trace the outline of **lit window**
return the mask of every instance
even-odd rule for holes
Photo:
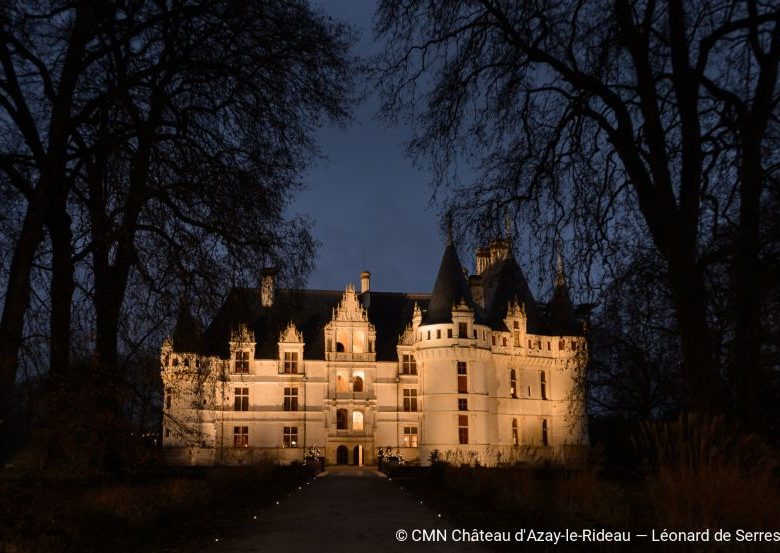
[[[298,446],[298,427],[283,427],[283,447],[287,448],[294,447]]]
[[[415,357],[411,354],[402,354],[402,374],[409,375],[417,375],[417,369]]]
[[[243,388],[235,388],[235,398],[234,411],[249,411],[249,389],[245,387]]]
[[[517,398],[517,380],[516,373],[515,369],[510,369],[510,394],[512,398]]]
[[[458,393],[468,393],[467,380],[467,362],[457,362],[458,384]]]
[[[468,400],[465,398],[458,398],[458,410],[461,411],[467,411],[468,409]]]
[[[359,411],[353,411],[353,422],[352,431],[363,431],[364,425],[364,420],[363,413]]]
[[[245,374],[249,373],[249,351],[236,351],[234,356],[235,360],[235,373]]]
[[[468,444],[468,415],[458,415],[459,444]]]
[[[248,426],[233,426],[234,442],[234,447],[248,447]]]
[[[284,354],[284,374],[294,374],[298,373],[298,352],[290,352],[286,351]]]
[[[404,437],[404,447],[418,447],[418,427],[414,426],[406,426],[403,433]]]
[[[406,412],[417,412],[417,389],[403,389],[403,410]]]
[[[298,411],[298,387],[284,387],[284,396],[283,411]]]

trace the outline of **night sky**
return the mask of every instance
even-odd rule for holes
[[[324,158],[303,177],[308,189],[298,194],[291,212],[310,215],[315,224],[313,236],[322,243],[307,287],[317,289],[342,289],[348,281],[359,285],[365,249],[366,268],[372,273],[372,289],[380,291],[431,292],[444,246],[436,206],[430,205],[430,174],[416,169],[404,154],[404,144],[411,136],[411,130],[401,126],[386,128],[376,117],[379,103],[376,97],[370,97],[353,112],[354,121],[345,131],[334,126],[323,128],[317,136]],[[373,53],[379,46],[373,40],[372,22],[375,4],[369,1],[329,0],[316,5],[335,18],[350,23],[360,31],[360,39],[354,51],[363,56]],[[471,259],[462,259],[463,263],[470,265]]]

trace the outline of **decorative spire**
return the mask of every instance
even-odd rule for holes
[[[447,236],[447,245],[453,244],[453,228],[452,213],[451,209],[447,211],[445,216],[445,220]]]
[[[566,282],[564,270],[564,265],[562,251],[562,244],[559,239],[556,243],[556,274],[555,283],[556,287],[558,287],[566,285]]]

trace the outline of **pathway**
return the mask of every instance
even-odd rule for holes
[[[488,550],[475,544],[446,542],[422,543],[413,541],[412,529],[447,530],[449,538],[453,526],[402,488],[398,483],[368,467],[329,467],[327,471],[310,480],[299,489],[273,506],[259,513],[245,525],[237,524],[233,536],[226,536],[200,551],[211,553],[273,552],[278,553],[307,552],[369,553],[373,551],[443,553],[481,553]],[[402,529],[408,533],[405,541],[398,541],[395,534]]]

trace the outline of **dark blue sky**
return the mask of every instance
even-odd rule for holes
[[[371,96],[354,111],[354,123],[345,130],[334,127],[323,128],[317,135],[324,159],[304,176],[308,189],[300,193],[293,203],[292,212],[307,214],[315,221],[314,235],[321,243],[314,272],[310,276],[308,288],[341,289],[348,281],[358,285],[365,250],[366,267],[372,274],[372,289],[383,291],[431,292],[444,245],[435,205],[430,207],[430,174],[416,170],[403,152],[404,144],[411,136],[410,129],[402,127],[387,128],[376,119],[378,100]],[[362,36],[354,52],[361,55],[371,54],[379,47],[373,42],[372,23],[375,4],[369,1],[329,0],[316,5],[334,17],[357,27]],[[465,265],[471,259],[463,259]]]

